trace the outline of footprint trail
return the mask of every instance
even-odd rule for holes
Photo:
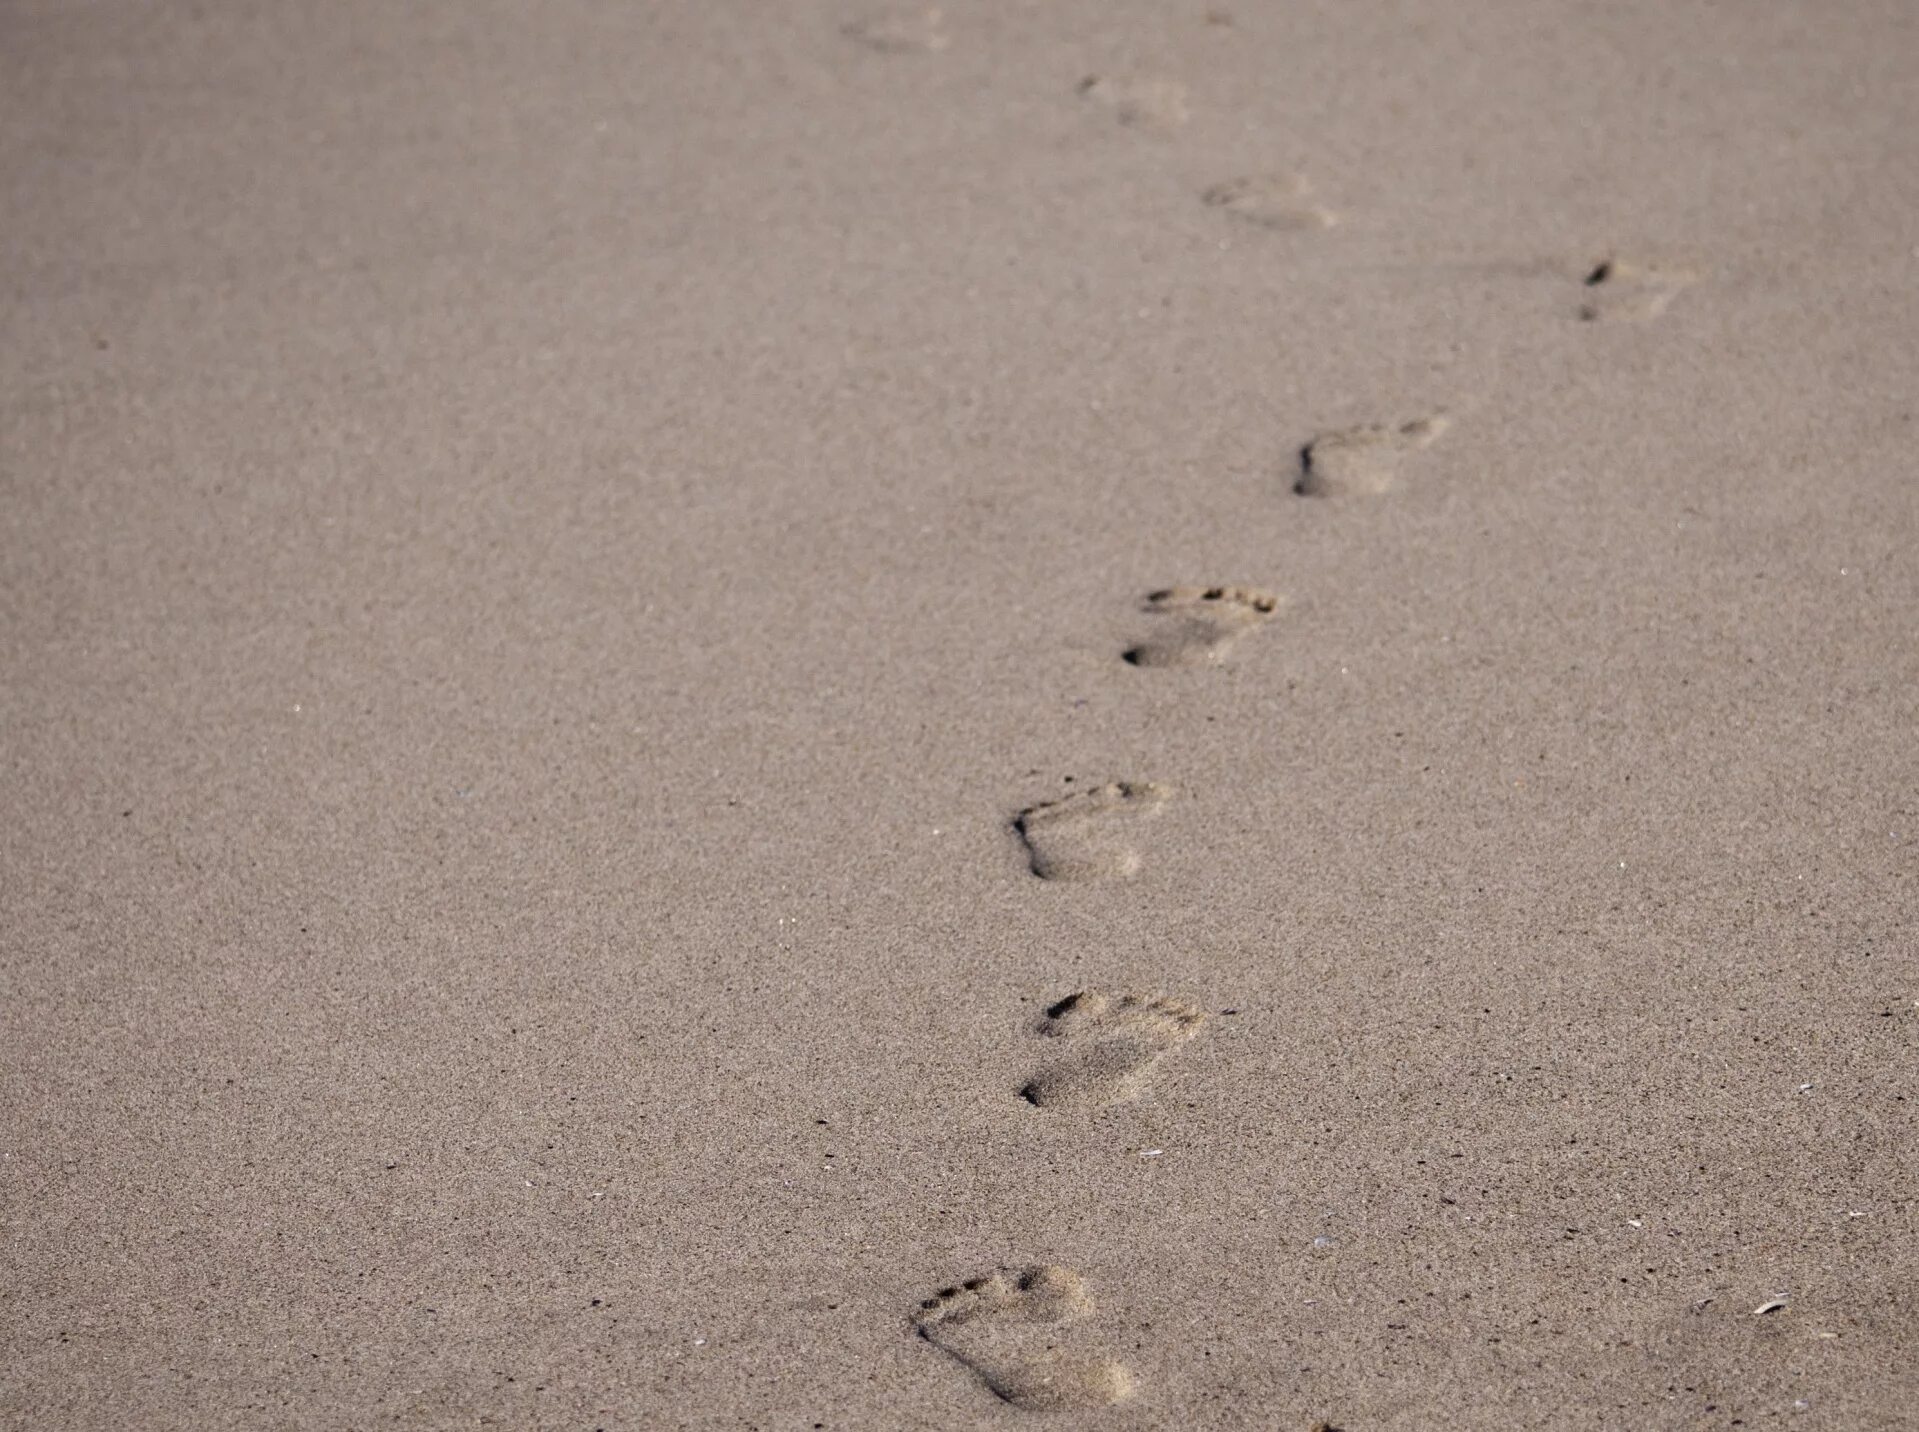
[[[1064,1051],[1044,1065],[1019,1092],[1026,1101],[1041,1109],[1087,1112],[1131,1100],[1139,1095],[1150,1073],[1168,1053],[1191,1039],[1200,1029],[1205,1017],[1195,1006],[1167,997],[1126,994],[1112,997],[1092,990],[1072,995],[1049,1008],[1039,1033],[1065,1043]]]
[[[1246,587],[1170,588],[1150,593],[1142,609],[1163,619],[1160,631],[1122,653],[1124,661],[1142,667],[1169,667],[1197,665],[1217,660],[1241,637],[1269,620],[1281,605],[1276,595]]]
[[[1032,872],[1042,879],[1060,881],[1127,878],[1137,873],[1142,861],[1131,839],[1141,823],[1157,818],[1170,796],[1170,788],[1150,782],[1113,782],[1023,810],[1013,823],[1025,846]]]
[[[971,1370],[999,1399],[1022,1410],[1045,1411],[1106,1407],[1124,1401],[1132,1391],[1132,1377],[1123,1365],[1107,1357],[1071,1349],[1068,1330],[1091,1315],[1094,1306],[1079,1276],[1058,1266],[1034,1266],[1014,1274],[996,1273],[945,1289],[922,1302],[911,1318],[917,1334]]]

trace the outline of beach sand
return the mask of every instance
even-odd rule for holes
[[[889,9],[852,0],[143,6],[124,0],[15,0],[0,10],[0,373],[4,1231],[0,1424],[21,1428],[1345,1429],[1900,1428],[1919,1424],[1919,16],[1905,0],[1718,3],[1032,0]]]

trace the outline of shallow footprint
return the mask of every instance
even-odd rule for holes
[[[942,12],[939,8],[903,9],[881,12],[848,22],[841,29],[846,37],[871,49],[884,53],[904,53],[934,51],[945,48],[948,42],[940,27]]]
[[[1195,1006],[1170,998],[1128,994],[1115,997],[1088,990],[1071,996],[1050,1007],[1040,1028],[1042,1035],[1067,1041],[1067,1048],[1022,1087],[1021,1096],[1036,1107],[1072,1111],[1090,1111],[1130,1100],[1138,1095],[1147,1076],[1165,1054],[1196,1035],[1205,1017]]]
[[[1430,447],[1450,428],[1450,419],[1443,414],[1434,414],[1397,425],[1367,425],[1325,433],[1315,438],[1301,452],[1301,472],[1293,490],[1303,496],[1319,496],[1382,493],[1396,485],[1398,468],[1406,454]]]
[[[1140,856],[1130,841],[1135,826],[1158,816],[1172,791],[1152,782],[1112,782],[1023,810],[1013,823],[1025,845],[1033,873],[1043,879],[1063,881],[1131,877],[1140,869]]]
[[[922,1302],[911,1318],[917,1334],[974,1372],[997,1397],[1022,1410],[1045,1411],[1112,1406],[1132,1392],[1132,1379],[1126,1367],[1106,1357],[1084,1355],[1060,1347],[1062,1333],[1091,1314],[1094,1307],[1079,1276],[1058,1266],[1034,1266],[1014,1274],[996,1273],[942,1291]]]
[[[1218,659],[1238,639],[1270,618],[1281,604],[1274,594],[1243,587],[1180,587],[1153,592],[1144,600],[1144,610],[1167,619],[1160,632],[1122,653],[1125,661],[1139,667],[1166,667],[1195,665]]]
[[[1636,262],[1609,257],[1596,264],[1582,279],[1587,291],[1577,313],[1583,321],[1645,321],[1661,315],[1679,293],[1699,277],[1691,270],[1665,265]]]
[[[1310,201],[1310,186],[1304,178],[1297,176],[1249,176],[1214,185],[1201,195],[1203,202],[1249,224],[1278,232],[1295,232],[1326,229],[1337,223],[1337,214]]]
[[[1078,94],[1110,110],[1122,125],[1158,132],[1168,132],[1183,126],[1189,118],[1184,85],[1168,80],[1146,77],[1087,76],[1078,86]]]

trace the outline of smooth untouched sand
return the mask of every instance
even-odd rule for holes
[[[0,8],[0,463],[3,467],[0,1423],[20,1428],[1348,1429],[1899,1428],[1919,1416],[1919,11],[1908,0],[948,3],[944,15],[853,0],[139,5],[127,0],[12,0]],[[1272,605],[1206,608],[1214,586]]]

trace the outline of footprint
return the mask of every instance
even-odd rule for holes
[[[1128,78],[1089,76],[1078,85],[1078,94],[1111,110],[1121,125],[1162,133],[1181,128],[1188,119],[1185,86],[1174,81],[1145,77]]]
[[[1115,1360],[1062,1347],[1067,1329],[1089,1317],[1094,1307],[1079,1276],[1058,1266],[1034,1266],[1014,1274],[996,1273],[945,1289],[922,1302],[911,1318],[917,1334],[974,1372],[996,1396],[1015,1407],[1036,1412],[1111,1406],[1126,1399],[1133,1389],[1129,1371]]]
[[[1123,652],[1123,659],[1138,667],[1162,667],[1195,665],[1218,659],[1239,638],[1271,617],[1279,607],[1280,598],[1262,591],[1238,587],[1180,587],[1153,592],[1144,600],[1143,609],[1168,619],[1158,634]]]
[[[1642,263],[1608,257],[1589,270],[1582,279],[1586,292],[1577,312],[1583,321],[1644,321],[1660,316],[1680,292],[1699,277],[1691,270],[1665,265]]]
[[[1248,176],[1214,185],[1201,195],[1203,202],[1249,224],[1277,232],[1297,232],[1327,229],[1339,222],[1335,212],[1309,201],[1310,186],[1302,176]]]
[[[1170,788],[1148,782],[1113,782],[1028,808],[1019,814],[1014,825],[1025,845],[1033,873],[1043,879],[1063,881],[1131,877],[1140,869],[1140,856],[1129,840],[1134,826],[1158,816],[1171,794]]]
[[[949,41],[940,28],[942,12],[939,8],[903,9],[883,12],[849,22],[842,27],[842,33],[850,39],[871,49],[884,53],[930,52],[945,48]]]
[[[1293,489],[1304,496],[1335,496],[1356,493],[1382,493],[1396,485],[1397,471],[1405,454],[1430,447],[1450,428],[1450,420],[1445,414],[1437,413],[1396,425],[1365,425],[1319,435],[1301,451],[1301,473]]]
[[[1048,1009],[1040,1033],[1068,1041],[1066,1051],[1042,1068],[1019,1092],[1035,1107],[1073,1111],[1090,1111],[1130,1100],[1138,1095],[1148,1074],[1166,1053],[1195,1036],[1205,1016],[1192,1005],[1169,998],[1128,994],[1115,997],[1088,991],[1070,996]]]

